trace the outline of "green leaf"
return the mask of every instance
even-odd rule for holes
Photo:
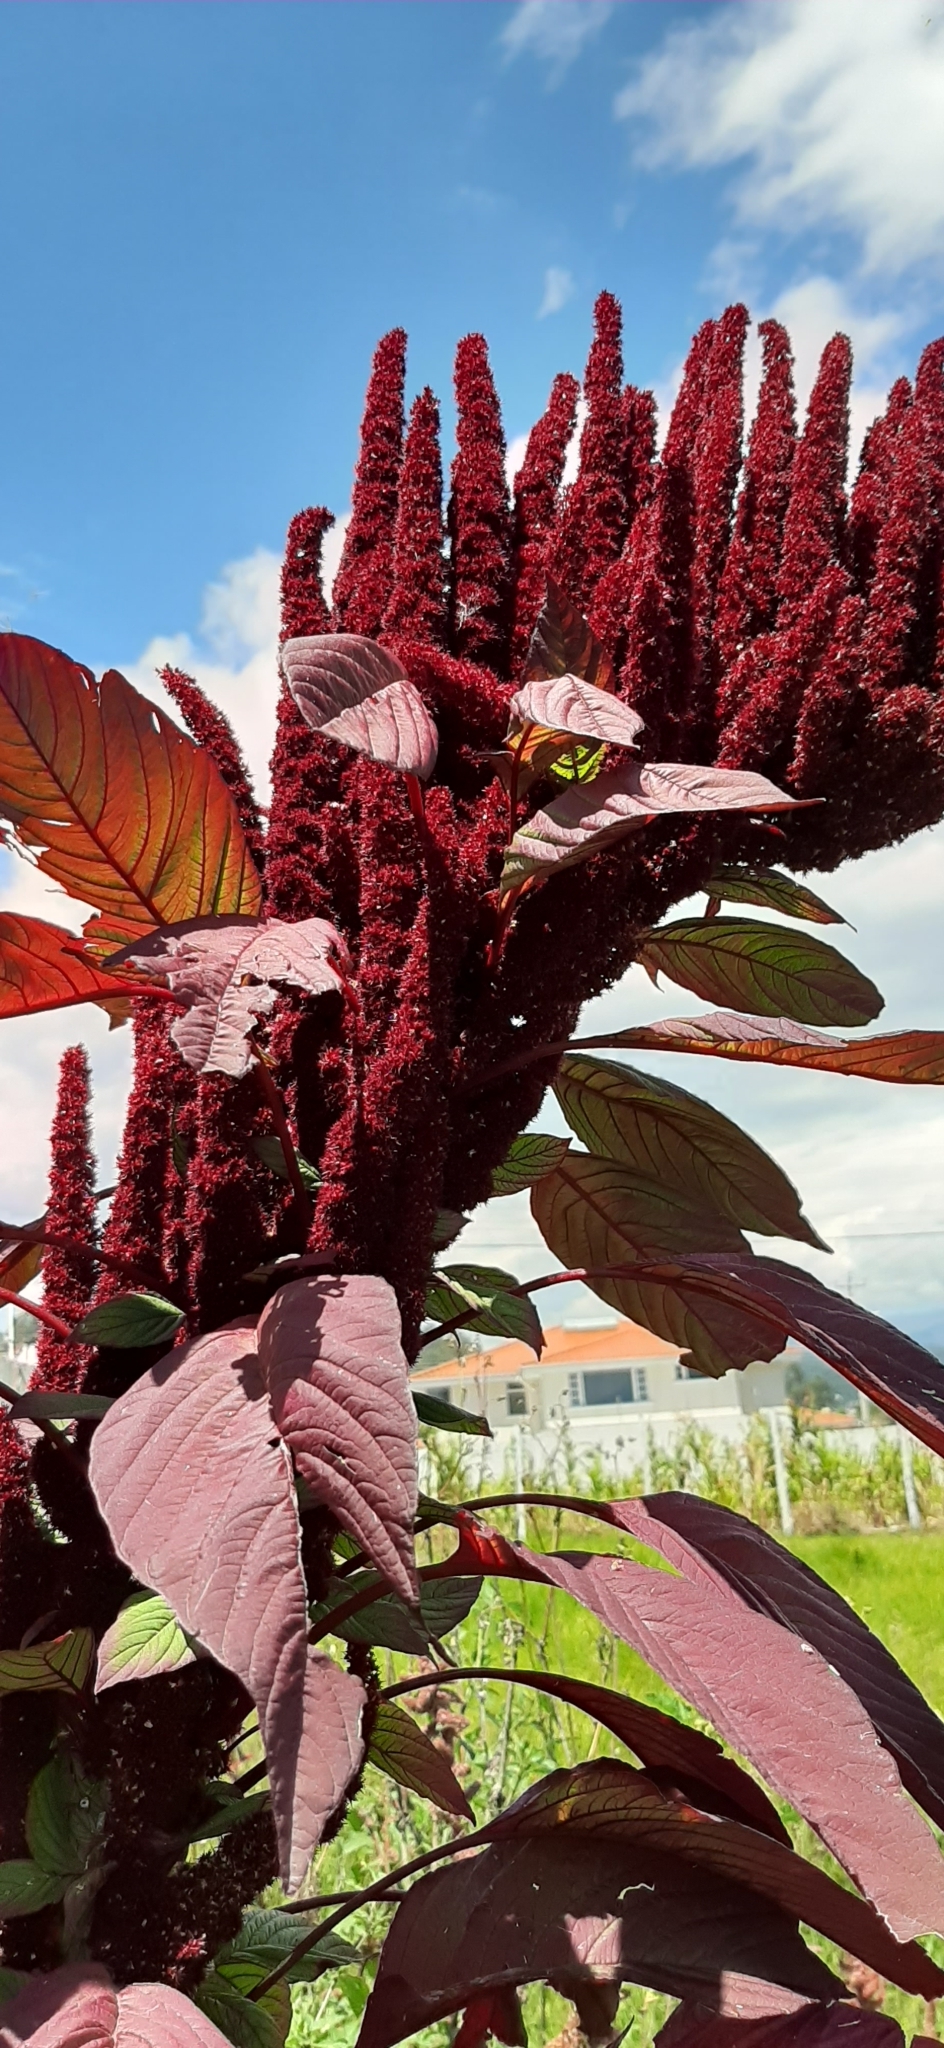
[[[822,924],[844,924],[848,922],[804,885],[777,869],[764,870],[733,866],[718,868],[705,885],[709,898],[757,904],[798,920]]]
[[[88,1417],[101,1418],[113,1404],[109,1397],[79,1393],[67,1393],[27,1391],[12,1404],[10,1415],[12,1420],[70,1420]]]
[[[223,1965],[216,1963],[193,1994],[195,2002],[205,2015],[236,2048],[283,2048],[291,2026],[292,2009],[290,1988],[283,1978],[256,2002],[244,1995],[262,1981],[264,1973],[235,1963]]]
[[[186,1838],[189,1843],[216,1839],[243,1823],[269,1804],[269,1793],[264,1790],[244,1796],[223,1797],[216,1811],[205,1821],[197,1825]]]
[[[0,1694],[22,1691],[82,1692],[91,1668],[95,1646],[93,1631],[81,1627],[49,1641],[32,1644],[27,1649],[0,1651]]]
[[[450,1402],[431,1395],[413,1391],[413,1401],[418,1420],[422,1424],[454,1433],[491,1437],[492,1433],[486,1417],[463,1409]]]
[[[401,1785],[427,1799],[442,1810],[475,1821],[474,1813],[447,1760],[417,1723],[393,1701],[380,1699],[367,1748],[367,1760]]]
[[[256,1971],[256,1981],[269,1974],[296,1946],[304,1930],[293,1915],[274,1909],[253,1909],[246,1914],[240,1933],[217,1954],[216,1966],[227,1971],[233,1963]],[[290,1965],[284,1980],[288,1984],[316,1981],[327,1969],[355,1965],[360,1961],[360,1952],[336,1933],[329,1933],[303,1956]]]
[[[516,1278],[498,1269],[463,1265],[437,1269],[426,1295],[425,1315],[437,1321],[450,1321],[461,1314],[462,1327],[523,1342],[540,1354],[543,1347],[543,1334],[536,1310],[528,1297],[511,1293],[518,1285]]]
[[[0,1920],[28,1915],[60,1900],[67,1889],[67,1879],[50,1875],[34,1860],[19,1859],[0,1863]]]
[[[437,1213],[433,1228],[432,1247],[434,1251],[446,1249],[462,1231],[469,1219],[466,1215],[452,1209],[440,1209]]]
[[[27,1974],[21,1971],[0,1966],[0,2004],[12,1997],[29,1982]]]
[[[559,1164],[569,1148],[569,1140],[538,1133],[522,1133],[514,1139],[502,1164],[493,1170],[491,1192],[494,1197],[512,1195],[529,1187],[539,1178]]]
[[[833,948],[811,935],[752,920],[716,917],[711,919],[685,919],[649,932],[636,956],[654,981],[660,972],[704,999],[754,1014],[791,1017],[802,1024],[855,1026],[869,1022],[883,1009],[883,999],[875,985]]]
[[[185,1319],[182,1311],[158,1295],[139,1291],[117,1296],[93,1309],[77,1324],[71,1334],[75,1340],[106,1348],[143,1348],[166,1342],[179,1328]]]
[[[288,1180],[288,1173],[281,1141],[275,1135],[264,1135],[252,1139],[253,1150],[264,1166],[283,1180]],[[321,1187],[322,1177],[318,1169],[296,1151],[296,1159],[303,1184],[309,1193],[315,1192]]]
[[[696,1206],[715,1211],[744,1230],[789,1237],[828,1250],[801,1211],[798,1194],[779,1167],[754,1141],[713,1107],[670,1082],[618,1063],[573,1054],[562,1059],[554,1088],[567,1122],[590,1151],[656,1177],[679,1189]]]
[[[531,1209],[548,1246],[565,1267],[617,1267],[618,1276],[586,1282],[605,1301],[690,1357],[699,1371],[713,1377],[756,1360],[771,1359],[782,1347],[784,1338],[762,1320],[670,1278],[635,1277],[633,1267],[669,1266],[687,1252],[706,1253],[736,1250],[750,1258],[749,1248],[734,1225],[691,1205],[680,1192],[663,1181],[604,1159],[571,1151],[559,1169],[537,1184],[532,1192]]]
[[[72,1878],[80,1876],[86,1869],[100,1829],[105,1807],[104,1790],[102,1786],[82,1776],[69,1758],[60,1751],[38,1774],[31,1785],[27,1801],[25,1828],[27,1845],[36,1864],[52,1878]]]
[[[566,751],[548,762],[547,773],[554,781],[564,784],[575,782],[586,784],[592,782],[600,771],[606,758],[606,747],[575,740]]]
[[[133,1593],[123,1604],[116,1619],[106,1631],[99,1646],[96,1691],[100,1692],[114,1685],[178,1670],[195,1661],[193,1642],[181,1628],[168,1604],[161,1598],[146,1591]]]
[[[426,1655],[431,1637],[439,1641],[467,1617],[481,1592],[482,1578],[464,1576],[448,1580],[432,1580],[421,1583],[419,1616],[415,1615],[396,1595],[383,1592],[384,1582],[377,1573],[358,1572],[333,1583],[326,1599],[311,1609],[311,1622],[320,1629],[333,1611],[342,1607],[355,1595],[374,1583],[378,1586],[378,1599],[330,1630],[344,1640],[362,1643],[412,1655]]]

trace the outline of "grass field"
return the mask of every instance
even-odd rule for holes
[[[944,1572],[944,1533],[797,1537],[790,1547],[845,1597],[887,1646],[940,1713],[944,1714],[944,1647],[939,1590]],[[516,1687],[462,1682],[441,1693],[436,1727],[452,1744],[458,1773],[480,1820],[549,1770],[598,1754],[620,1754],[620,1746],[580,1714]],[[448,1640],[456,1662],[560,1670],[619,1688],[701,1726],[700,1719],[633,1654],[564,1595],[510,1582],[488,1586],[470,1616]],[[359,1804],[337,1842],[322,1850],[314,1873],[318,1892],[357,1888],[452,1832],[443,1818],[369,1766]],[[341,1931],[359,1945],[366,1958],[364,1966],[297,1992],[291,2048],[351,2048],[390,1909],[374,1908],[352,1919]],[[527,1534],[536,1547],[613,1547],[612,1534],[567,1516],[558,1531],[551,1515],[534,1516]],[[671,2001],[651,1991],[629,1990],[620,2009],[623,2025],[632,2016],[631,2048],[646,2048],[671,2008]],[[552,1993],[535,1986],[524,1998],[531,2048],[544,2048],[563,2028],[571,2009]],[[911,2033],[933,2031],[923,2003],[890,1990],[884,2009]],[[799,1850],[834,1869],[815,1838],[784,1809]],[[409,1657],[378,1653],[385,1680],[417,1668]],[[443,2025],[416,2037],[416,2048],[446,2048],[455,2028]],[[835,1966],[836,1954],[814,1936],[814,1944]],[[944,2038],[944,2003],[937,2032]],[[417,1707],[409,1695],[400,1704]]]

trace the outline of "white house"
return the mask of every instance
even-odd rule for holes
[[[577,1318],[545,1330],[545,1347],[540,1361],[525,1343],[503,1342],[489,1351],[470,1352],[413,1374],[412,1387],[486,1416],[495,1437],[485,1465],[497,1471],[521,1457],[533,1472],[558,1454],[564,1430],[577,1459],[596,1453],[622,1457],[627,1464],[644,1464],[649,1443],[668,1446],[683,1425],[692,1421],[731,1441],[742,1441],[752,1414],[772,1408],[786,1410],[785,1376],[789,1352],[769,1364],[758,1363],[713,1381],[682,1364],[679,1350],[628,1320],[605,1315]]]

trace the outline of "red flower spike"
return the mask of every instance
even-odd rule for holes
[[[454,380],[458,416],[456,428],[457,452],[452,467],[448,522],[451,545],[451,643],[454,652],[503,669],[507,635],[507,612],[510,594],[511,523],[505,469],[505,445],[500,412],[483,336],[472,334],[460,341],[456,354]]]
[[[180,710],[187,728],[197,743],[209,753],[233,796],[240,822],[256,866],[261,872],[263,864],[262,829],[258,808],[242,753],[228,720],[206,696],[193,679],[181,671],[169,666],[160,671],[161,679]]]
[[[894,473],[890,483],[887,515],[878,541],[863,636],[863,680],[874,700],[909,680],[929,680],[934,640],[933,606],[939,545],[932,497],[931,480],[920,416],[914,406],[899,433]]]
[[[787,333],[777,320],[762,320],[759,330],[764,350],[764,374],[751,433],[731,543],[721,577],[715,621],[715,640],[725,669],[759,633],[769,632],[777,616],[777,579],[790,484],[790,471],[796,447],[796,411],[793,394],[793,358]]]
[[[742,371],[748,312],[743,305],[730,306],[718,322],[706,377],[706,410],[695,444],[694,471],[695,505],[695,549],[693,576],[695,614],[691,711],[689,725],[689,743],[697,759],[712,759],[714,732],[714,705],[720,662],[713,658],[712,633],[719,581],[730,541],[734,495],[740,470],[743,427]]]
[[[693,339],[685,365],[679,390],[671,413],[662,457],[670,464],[680,461],[689,464],[692,459],[698,430],[704,413],[708,368],[714,344],[717,322],[709,319],[702,324]]]
[[[281,641],[330,631],[330,616],[322,588],[322,555],[324,536],[334,523],[334,515],[323,507],[307,508],[295,516],[289,524],[281,577]]]
[[[428,386],[415,400],[411,411],[400,478],[393,555],[393,583],[383,622],[385,634],[401,632],[438,646],[445,646],[447,629],[443,545],[444,540],[442,467],[439,434],[439,407]]]
[[[509,663],[510,676],[517,678],[523,666],[532,633],[545,596],[547,542],[554,520],[567,451],[574,430],[579,383],[565,372],[554,379],[546,411],[531,430],[521,468],[514,481],[514,574],[513,619]]]
[[[656,407],[654,393],[627,386],[622,397],[624,452],[624,486],[626,506],[626,536],[620,556],[599,579],[588,615],[588,624],[610,654],[616,668],[622,667],[626,651],[626,621],[634,584],[636,555],[642,526],[641,516],[651,499],[655,480]]]
[[[171,1142],[171,1118],[183,1064],[168,1033],[175,1014],[163,1000],[143,996],[135,1000],[133,1025],[135,1044],[134,1070],[117,1173],[117,1186],[102,1239],[103,1251],[154,1271],[156,1288],[161,1283],[165,1194]],[[127,1283],[113,1270],[101,1268],[95,1298],[99,1304],[126,1290]]]
[[[600,293],[594,309],[595,333],[586,368],[583,394],[589,409],[581,438],[578,476],[565,497],[548,554],[549,570],[580,611],[586,613],[601,577],[619,557],[627,524],[622,393],[621,309],[612,294]]]
[[[790,495],[784,523],[782,560],[778,582],[779,605],[778,626],[789,625],[826,568],[845,559],[845,479],[848,451],[851,348],[847,337],[838,333],[825,347],[810,400],[807,417],[792,466]]]
[[[63,1053],[60,1064],[57,1102],[51,1132],[51,1161],[46,1226],[51,1233],[70,1237],[92,1246],[96,1242],[95,1171],[91,1150],[89,1123],[90,1074],[87,1055],[83,1046],[72,1046]],[[94,1288],[95,1267],[88,1261],[79,1262],[66,1252],[48,1247],[43,1260],[43,1304],[71,1326],[79,1321],[90,1305]],[[66,1343],[43,1325],[37,1343],[37,1365],[30,1383],[32,1387],[70,1392],[82,1385],[90,1354],[87,1348]]]
[[[832,566],[819,579],[789,630],[782,628],[754,643],[744,660],[745,671],[750,671],[751,689],[735,718],[721,732],[718,753],[720,766],[756,768],[760,762],[772,764],[771,773],[784,773],[784,749],[793,738],[806,690],[829,645],[841,603],[848,593],[848,578],[844,570]]]
[[[901,377],[892,387],[885,413],[873,422],[864,439],[858,475],[851,495],[847,539],[850,567],[860,590],[867,591],[874,571],[876,551],[888,509],[888,493],[897,460],[900,434],[912,405],[912,390],[907,378]]]
[[[642,716],[646,729],[647,750],[656,758],[683,758],[688,750],[683,720],[691,689],[694,622],[692,576],[694,553],[694,505],[691,478],[685,461],[664,456],[658,470],[654,497],[639,521],[631,545],[632,584],[627,613],[627,651],[619,689]]]
[[[272,1135],[271,1119],[251,1073],[236,1084],[217,1074],[198,1079],[193,1154],[190,1164],[184,1229],[191,1248],[190,1284],[198,1330],[211,1332],[223,1322],[259,1309],[259,1293],[243,1276],[264,1260],[266,1234],[262,1207],[267,1191],[267,1177],[252,1149],[253,1137]]]
[[[383,337],[375,352],[361,429],[360,449],[352,497],[352,511],[333,591],[333,630],[375,637],[379,633],[391,591],[398,488],[403,442],[403,395],[406,343],[406,333],[398,327]]]

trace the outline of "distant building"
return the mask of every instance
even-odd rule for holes
[[[682,1362],[680,1351],[627,1319],[577,1318],[545,1330],[545,1348],[540,1361],[525,1343],[503,1342],[489,1351],[469,1352],[412,1374],[414,1388],[486,1416],[496,1441],[485,1463],[498,1470],[510,1462],[516,1429],[524,1435],[524,1460],[533,1471],[556,1457],[564,1434],[575,1457],[619,1454],[627,1464],[645,1464],[648,1443],[667,1446],[686,1424],[695,1423],[733,1442],[744,1438],[750,1417],[762,1409],[786,1409],[785,1373],[792,1359],[789,1352],[769,1364],[758,1363],[715,1380],[703,1377]]]

